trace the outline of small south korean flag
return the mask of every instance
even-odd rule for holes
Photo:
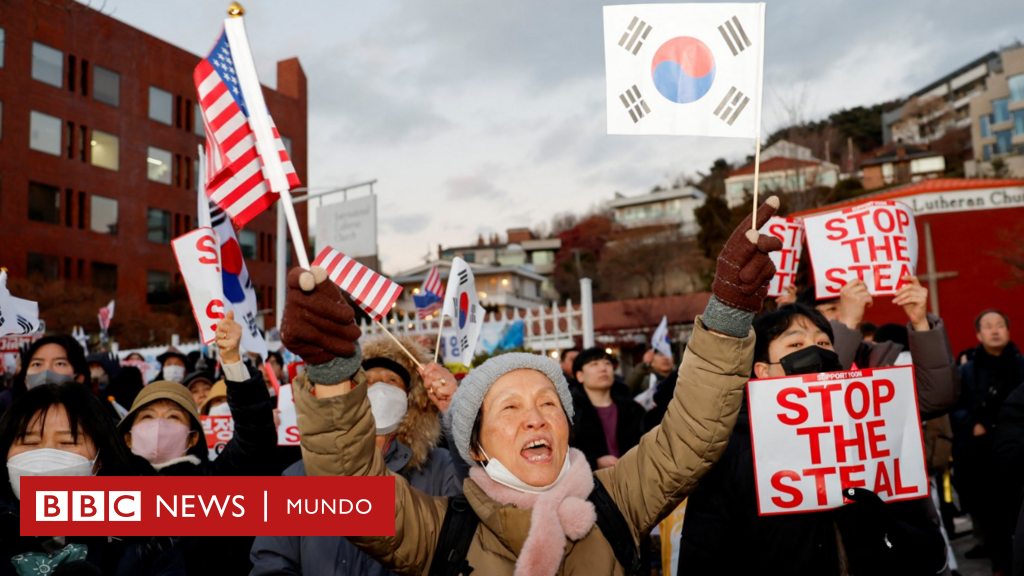
[[[745,4],[643,4],[604,6],[604,40],[606,61],[608,133],[639,135],[658,134],[756,138],[759,134],[763,70],[765,3]]]

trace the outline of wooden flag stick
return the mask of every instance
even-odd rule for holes
[[[757,233],[757,216],[756,216],[759,205],[758,199],[759,195],[759,174],[760,138],[758,134],[755,145],[755,162],[754,180],[753,197],[752,220],[752,229]]]
[[[375,320],[376,324],[405,352],[418,368],[422,369],[422,365],[412,353],[379,321],[381,320]]]
[[[438,361],[444,321],[445,318],[443,312],[439,316],[439,324],[438,333],[436,341],[434,359],[434,363],[437,363]]]

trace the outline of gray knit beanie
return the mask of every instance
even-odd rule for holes
[[[495,381],[506,374],[518,369],[529,369],[538,371],[552,382],[560,398],[564,410],[571,422],[574,415],[572,399],[567,382],[558,364],[547,357],[528,353],[509,353],[493,357],[478,367],[472,369],[462,382],[452,398],[447,415],[451,433],[459,453],[465,462],[471,465],[480,465],[471,456],[470,444],[473,426],[486,394]]]

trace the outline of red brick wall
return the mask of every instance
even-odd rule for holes
[[[29,252],[59,257],[63,277],[91,284],[90,263],[95,262],[118,265],[117,301],[145,303],[147,270],[178,273],[170,245],[147,241],[147,208],[158,208],[172,212],[172,235],[182,234],[194,225],[196,208],[195,174],[186,175],[204,139],[185,127],[193,122],[188,111],[197,104],[192,72],[200,57],[74,2],[67,10],[31,0],[6,0],[0,14],[0,25],[5,31],[4,63],[0,71],[0,98],[3,124],[0,139],[0,265],[6,266],[13,278],[26,276]],[[87,149],[84,162],[76,146],[71,159],[66,156],[67,136],[62,136],[62,155],[58,157],[29,149],[29,117],[32,110],[60,118],[65,128],[71,121],[77,134],[82,126],[119,136],[119,170],[115,172],[91,165]],[[307,108],[305,76],[297,59],[278,62],[278,92],[264,88],[265,98],[281,134],[292,140],[293,162],[303,184],[307,185]],[[273,306],[275,213],[269,210],[246,226],[258,234],[260,249],[256,259],[246,261],[254,283],[263,293],[261,307]],[[62,192],[61,225],[28,221],[28,187],[30,181],[59,187]],[[33,40],[64,52],[64,85],[61,89],[31,78]],[[147,180],[146,156],[149,145],[171,152],[182,164],[180,180],[168,185]],[[92,194],[118,199],[118,236],[90,232],[89,199]],[[116,108],[93,99],[92,75],[96,64],[120,74],[120,106]],[[148,118],[149,89],[151,85],[174,94],[177,123],[169,126]],[[69,55],[75,58],[75,87],[68,87]],[[300,203],[296,210],[304,234],[306,229],[306,206]],[[81,93],[82,61],[87,62],[87,93]],[[209,22],[211,47],[219,24]],[[79,218],[79,196],[84,202],[85,213]],[[70,189],[74,201],[69,205],[65,200]]]

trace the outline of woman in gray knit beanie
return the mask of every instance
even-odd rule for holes
[[[519,576],[555,576],[559,574],[627,574],[636,571],[637,542],[680,504],[723,453],[738,415],[753,358],[754,338],[750,327],[776,269],[767,254],[782,247],[780,240],[756,233],[780,205],[774,196],[758,209],[755,226],[750,217],[731,235],[719,258],[713,293],[704,314],[695,320],[693,333],[680,367],[678,384],[661,425],[650,431],[612,467],[592,472],[584,454],[569,447],[570,423],[574,412],[567,384],[558,364],[542,356],[518,353],[499,356],[472,370],[451,398],[447,416],[457,451],[471,466],[464,488],[465,501],[430,496],[411,487],[402,477],[395,477],[395,532],[389,536],[349,537],[354,544],[397,574],[477,574]],[[324,273],[315,268],[310,272],[290,272],[282,339],[312,366],[293,383],[305,467],[309,476],[381,476],[389,474],[374,443],[375,424],[368,400],[365,374],[357,370],[358,347],[349,344],[341,353],[331,323],[320,318],[345,306]],[[454,525],[473,531],[469,538],[447,532]],[[467,514],[474,515],[479,523],[468,522]],[[600,503],[600,517],[591,499]],[[352,313],[337,315],[350,321]]]

